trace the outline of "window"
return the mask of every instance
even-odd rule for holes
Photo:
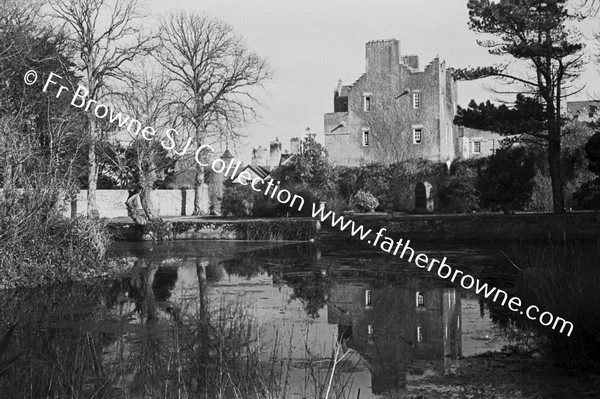
[[[422,139],[422,128],[413,128],[413,143],[416,144],[420,144]]]
[[[593,105],[590,105],[589,110],[589,118],[593,118],[597,110],[597,107]]]
[[[481,153],[481,143],[480,141],[476,141],[474,142],[473,143],[473,152],[476,153]]]
[[[364,110],[365,112],[369,112],[371,109],[371,97],[370,95],[366,95],[363,97],[364,103],[363,101]]]
[[[420,92],[414,92],[413,95],[413,109],[419,109],[420,107]]]
[[[451,308],[452,308],[455,303],[455,291],[449,293],[448,298],[448,307]]]
[[[365,306],[371,306],[372,302],[371,301],[371,292],[370,290],[366,290],[365,293]]]
[[[448,144],[449,140],[449,125],[450,124],[446,123],[445,128],[445,136],[446,144]]]
[[[363,130],[363,146],[369,146],[369,130],[365,130],[367,129]]]
[[[423,307],[424,305],[424,296],[422,292],[416,292],[416,306],[419,307]]]
[[[423,327],[417,327],[417,341],[419,342],[423,342],[424,335],[423,331]]]
[[[367,332],[368,336],[372,336],[373,334],[373,327],[372,325],[368,325],[367,328]]]

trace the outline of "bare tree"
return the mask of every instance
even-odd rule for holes
[[[153,127],[151,131],[144,130],[140,135],[129,132],[129,144],[122,159],[115,159],[115,164],[124,170],[124,174],[130,175],[129,187],[132,194],[139,196],[144,215],[137,215],[136,210],[132,208],[132,202],[128,201],[128,211],[137,223],[144,224],[146,220],[154,219],[157,215],[154,214],[151,199],[151,192],[158,178],[159,173],[173,164],[173,159],[164,148],[159,140],[153,134],[157,132],[166,130],[170,120],[168,111],[169,97],[167,90],[168,79],[164,72],[147,69],[142,69],[133,76],[127,83],[127,89],[116,95],[124,110],[135,119],[145,121],[147,126]]]
[[[54,13],[54,17],[63,22],[71,40],[71,44],[78,52],[78,68],[84,75],[84,82],[88,91],[88,98],[98,101],[107,94],[112,82],[123,80],[127,74],[126,65],[137,57],[148,53],[151,49],[152,37],[143,35],[140,27],[142,15],[138,13],[139,5],[137,0],[51,0],[50,5]],[[88,110],[86,128],[90,143],[88,155],[88,197],[87,212],[89,218],[97,216],[96,192],[98,172],[96,157],[96,144],[99,134],[92,107]]]
[[[175,125],[184,132],[194,137],[198,146],[215,142],[234,142],[240,138],[239,127],[256,116],[256,107],[259,103],[256,91],[271,74],[266,61],[248,49],[244,44],[241,37],[235,34],[232,27],[219,20],[204,15],[182,12],[177,12],[162,20],[160,26],[160,46],[157,59],[171,74],[173,91],[178,94],[171,104],[176,117]],[[204,178],[204,168],[196,163],[194,215],[202,213],[200,203]]]

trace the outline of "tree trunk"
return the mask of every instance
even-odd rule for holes
[[[7,161],[5,165],[3,180],[4,180],[3,184],[4,192],[10,191],[13,187],[13,170],[12,165],[10,162],[9,158],[7,156]]]
[[[88,154],[88,180],[87,203],[87,214],[88,218],[98,218],[99,214],[97,208],[97,202],[96,197],[98,166],[96,160],[95,148],[96,140],[96,124],[94,119],[91,115],[88,119],[89,125],[89,134],[90,142]]]
[[[143,154],[149,159],[142,160],[138,154],[138,164],[140,180],[140,190],[139,194],[142,208],[146,216],[147,220],[155,219],[151,198],[151,194],[156,178],[154,155],[150,150],[147,154]],[[146,164],[143,162],[149,162]]]
[[[548,144],[548,149],[547,156],[552,187],[553,205],[553,210],[555,214],[565,213],[563,188],[561,172],[561,165],[560,132],[557,127],[551,127],[551,135]]]
[[[146,320],[146,324],[155,324],[158,320],[157,307],[156,300],[153,288],[156,273],[158,269],[158,262],[148,261],[146,267],[143,272],[144,277],[143,282],[143,316],[145,312]]]
[[[149,221],[155,218],[155,216],[153,211],[153,207],[151,199],[151,194],[152,190],[143,188],[140,192],[140,196],[141,204],[143,210],[147,217]]]
[[[126,202],[126,207],[128,212],[128,216],[132,218],[137,225],[145,225],[148,221],[142,206],[141,201],[140,194],[130,191],[130,195]]]
[[[199,314],[198,314],[200,345],[199,353],[201,361],[206,361],[208,358],[210,341],[209,326],[209,322],[207,300],[206,261],[196,256],[196,272],[198,283]]]
[[[204,211],[203,210],[201,205],[204,180],[204,167],[196,163],[196,172],[194,188],[195,193],[194,202],[194,208],[193,215],[197,216],[198,215],[202,215]]]
[[[73,191],[73,192],[70,193],[70,215],[71,219],[76,219],[77,217],[77,193]]]

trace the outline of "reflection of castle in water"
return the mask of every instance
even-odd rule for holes
[[[375,261],[366,267],[331,270],[331,259],[323,259],[313,247],[299,249],[295,252],[296,247],[281,247],[249,251],[225,258],[217,256],[180,255],[175,276],[171,276],[169,267],[157,267],[162,261],[151,262],[155,267],[141,268],[141,271],[155,270],[157,275],[143,275],[142,280],[156,292],[157,299],[168,300],[168,296],[158,294],[164,284],[169,283],[163,289],[169,292],[173,289],[173,278],[191,287],[202,305],[211,285],[231,276],[249,278],[265,273],[271,277],[273,285],[280,287],[284,285],[293,290],[292,298],[301,300],[307,313],[314,316],[325,306],[327,310],[327,323],[338,326],[338,338],[344,341],[346,346],[356,351],[368,362],[371,374],[371,386],[373,394],[382,394],[405,386],[408,374],[433,368],[445,368],[462,355],[461,296],[454,289],[437,286],[431,281],[412,275],[410,284],[405,283],[407,275],[399,275],[383,277],[367,273],[382,266]],[[171,306],[175,304],[162,302],[162,306]],[[166,272],[170,278],[160,278]],[[164,313],[163,318],[171,318]]]
[[[369,362],[372,376],[372,390],[376,395],[405,385],[408,366],[425,367],[435,364],[445,366],[448,360],[461,357],[461,306],[460,295],[452,288],[433,288],[417,290],[391,285],[377,289],[366,283],[342,283],[333,285],[330,292],[327,314],[329,324],[337,324],[339,338],[345,340],[347,346],[357,351]]]

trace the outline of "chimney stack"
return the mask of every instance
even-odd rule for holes
[[[281,158],[282,150],[282,143],[280,143],[277,137],[276,140],[271,142],[270,143],[270,163],[269,161],[270,169],[273,170],[279,166]]]

